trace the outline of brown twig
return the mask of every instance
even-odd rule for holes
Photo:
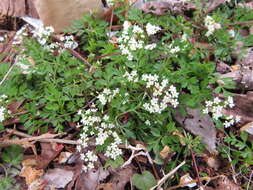
[[[244,21],[231,23],[225,24],[222,25],[224,26],[229,26],[238,25],[242,25],[253,24],[253,20],[249,21]]]
[[[197,165],[194,153],[190,147],[191,157],[192,155],[193,164],[197,177],[197,182],[198,186],[201,186],[200,178],[199,174],[199,170]]]
[[[77,141],[62,139],[54,139],[54,137],[60,136],[63,134],[46,134],[35,137],[18,131],[17,130],[9,129],[5,130],[10,133],[21,137],[26,137],[22,139],[19,139],[5,140],[2,142],[0,142],[0,147],[8,146],[13,144],[17,144],[21,145],[27,142],[33,141],[46,142],[51,143],[56,142],[54,143],[69,144],[76,145],[81,144]]]
[[[59,39],[59,38],[54,35],[52,37],[53,39],[58,41],[59,42],[59,46],[62,48],[66,49],[68,51],[75,57],[81,61],[89,67],[92,67],[92,65],[82,56],[76,51],[72,49],[64,47],[64,46]]]

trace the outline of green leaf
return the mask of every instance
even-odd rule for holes
[[[114,168],[117,168],[121,166],[122,164],[123,166],[124,161],[122,157],[120,156],[119,156],[114,160],[108,160],[105,164],[105,168],[109,167],[110,166]]]
[[[134,174],[132,178],[134,186],[136,186],[138,189],[143,190],[148,190],[157,184],[156,180],[152,174],[148,171],[144,171],[142,175],[138,174]]]

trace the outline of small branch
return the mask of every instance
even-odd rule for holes
[[[54,137],[63,135],[61,134],[44,134],[36,137],[20,132],[16,130],[14,130],[8,129],[7,132],[11,133],[18,136],[24,137],[26,138],[21,139],[5,140],[2,142],[0,142],[0,147],[8,146],[10,145],[17,144],[21,145],[27,142],[34,141],[45,142],[52,143],[69,144],[76,145],[81,144],[77,141],[61,139],[54,139]]]
[[[155,190],[157,187],[159,189],[165,182],[165,181],[175,173],[176,173],[179,168],[183,166],[186,162],[184,161],[181,163],[175,168],[167,174],[160,180],[158,181],[157,185],[156,185],[149,190]]]
[[[197,183],[200,188],[201,185],[200,180],[199,171],[196,161],[195,156],[191,148],[190,147],[191,157],[192,155],[193,164],[197,177]]]
[[[247,21],[237,22],[225,24],[222,25],[224,26],[229,26],[238,25],[242,25],[253,24],[253,20],[251,21]]]
[[[253,173],[253,171],[251,171],[251,172],[248,184],[247,185],[247,189],[245,190],[249,190],[250,185]]]
[[[7,78],[15,65],[15,63],[13,63],[3,78],[0,83],[0,86],[4,83]]]
[[[62,48],[67,50],[68,51],[75,57],[81,61],[85,63],[83,64],[85,64],[89,67],[92,67],[92,65],[83,57],[76,51],[72,49],[64,47],[64,46],[58,38],[59,37],[53,36],[51,37],[59,42],[59,46]]]

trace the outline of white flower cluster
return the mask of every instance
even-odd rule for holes
[[[217,24],[214,19],[210,16],[206,16],[205,21],[205,26],[208,30],[206,34],[204,34],[208,37],[214,33],[214,31],[221,28],[221,26],[218,22]]]
[[[82,159],[86,164],[87,165],[83,165],[82,168],[85,171],[83,172],[87,172],[90,169],[94,168],[94,164],[98,159],[98,158],[92,151],[88,151],[88,152],[84,154],[85,153],[80,154],[81,161]]]
[[[179,46],[177,46],[173,47],[174,42],[173,44],[172,42],[169,46],[168,44],[169,51],[171,54],[175,54],[179,52],[181,51],[179,50],[181,50]]]
[[[143,74],[145,75],[142,75],[142,80],[146,82],[146,88],[148,88],[152,87],[153,92],[152,97],[152,98],[149,103],[144,103],[143,106],[145,109],[146,110],[151,113],[160,113],[165,110],[168,106],[169,104],[176,108],[179,103],[178,100],[179,93],[177,91],[175,86],[171,85],[168,88],[168,81],[167,79],[163,79],[162,82],[159,82],[159,78],[158,75],[147,74]]]
[[[133,27],[129,21],[125,21],[123,25],[123,30],[122,35],[118,38],[118,42],[120,43],[119,47],[123,55],[127,55],[127,59],[129,60],[133,60],[133,56],[132,52],[137,50],[140,49],[152,50],[157,47],[155,43],[145,45],[144,39],[145,39],[144,31],[140,26],[136,25],[133,25]],[[160,29],[161,31],[160,27],[148,23],[146,26],[146,31],[148,36],[151,35],[156,34]],[[130,35],[131,33],[131,37]]]
[[[236,122],[237,124],[240,120],[240,116],[225,116],[222,114],[222,110],[227,107],[232,108],[235,106],[233,99],[230,95],[225,101],[223,101],[219,98],[217,97],[212,101],[207,101],[205,102],[206,106],[204,110],[203,111],[204,114],[212,113],[213,120],[214,119],[216,120],[221,119],[225,119],[224,125],[226,128],[235,124]]]
[[[127,70],[123,76],[124,77],[128,80],[126,81],[133,82],[138,82],[139,80],[139,78],[136,70],[134,70],[130,73],[127,72]]]
[[[27,24],[26,26],[25,24],[22,28],[17,31],[14,37],[13,42],[12,44],[15,45],[20,45],[23,41],[24,37],[28,36],[27,30],[28,30]]]
[[[168,86],[168,80],[164,79],[160,82],[159,76],[155,74],[154,75],[150,74],[144,74],[139,78],[138,74],[136,70],[131,71],[133,72],[124,72],[126,73],[122,76],[125,77],[127,81],[132,82],[139,82],[140,80],[145,82],[146,84],[146,88],[152,88],[153,93],[152,96],[150,103],[144,103],[143,106],[145,109],[151,113],[160,113],[169,106],[168,105],[168,104],[172,105],[175,109],[179,103],[178,100],[179,93],[177,92],[176,87],[172,85]]]
[[[0,36],[0,43],[5,41],[6,36]]]
[[[102,105],[106,105],[104,104],[111,102],[112,99],[119,93],[119,89],[117,88],[114,90],[112,90],[105,88],[102,93],[97,96],[98,99]]]
[[[96,108],[94,104],[93,104],[89,110],[83,111],[80,110],[78,113],[81,117],[81,126],[83,127],[83,131],[80,135],[80,140],[79,138],[80,145],[77,146],[77,149],[80,153],[83,147],[84,148],[88,147],[88,143],[89,137],[93,136],[95,138],[95,142],[96,146],[103,145],[106,143],[109,143],[105,151],[105,155],[112,159],[116,159],[116,157],[122,154],[121,148],[120,150],[117,145],[121,144],[121,140],[117,133],[114,131],[115,127],[115,125],[109,122],[109,116],[105,115],[101,118],[99,115],[98,109]],[[97,160],[95,156],[94,155],[90,153],[87,156],[87,152],[86,154],[81,154],[81,158],[86,162],[89,164],[85,166],[85,169],[93,168],[94,166],[93,162]]]
[[[54,28],[50,26],[45,27],[41,26],[43,27],[39,27],[32,31],[33,35],[33,36],[40,44],[42,46],[46,45],[47,42],[51,34],[53,34],[54,30]]]
[[[0,122],[2,122],[6,119],[6,115],[8,111],[7,110],[4,106],[0,106]],[[0,98],[0,103],[4,102],[5,100],[6,102],[7,96],[5,95],[1,95]]]
[[[78,43],[75,41],[73,36],[71,35],[67,35],[69,36],[63,36],[60,38],[60,42],[61,40],[64,44],[64,47],[67,48],[72,49],[76,49],[78,47]]]
[[[148,35],[149,36],[153,35],[160,31],[162,29],[160,27],[153,25],[149,23],[146,25],[146,31]]]

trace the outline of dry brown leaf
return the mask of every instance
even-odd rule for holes
[[[180,183],[181,187],[185,187],[186,186],[190,188],[192,188],[196,186],[197,184],[196,183],[192,183],[188,184],[187,183],[191,182],[193,179],[191,178],[189,173],[188,173],[183,176],[181,176],[180,181]],[[186,184],[187,184],[188,185],[183,185]]]
[[[55,149],[52,144],[54,143],[40,143],[41,145],[41,150],[42,148],[41,155],[38,156],[38,163],[37,168],[42,169],[46,168],[51,161],[55,159],[56,156],[60,153],[63,148],[63,146],[62,145],[58,146],[60,148]]]
[[[216,190],[242,190],[242,188],[230,180],[226,177],[222,178],[219,178],[217,182],[217,185]]]
[[[70,0],[36,0],[35,2],[35,6],[38,12],[40,18],[46,26],[53,26],[56,32],[59,32],[63,30],[68,29],[74,20],[80,19],[83,15],[95,10],[102,10],[102,4],[101,0],[74,0],[76,1]]]
[[[101,167],[97,169],[92,169],[85,173],[83,172],[79,177],[76,182],[76,189],[81,190],[95,190],[99,183],[99,182],[104,180],[109,174],[109,172]]]
[[[101,185],[100,183],[96,189],[99,190],[115,190],[115,185],[111,183],[102,183]]]
[[[242,131],[244,131],[252,135],[253,135],[253,122],[250,122],[248,123],[239,129]]]
[[[34,18],[38,18],[38,15],[36,10],[34,6],[33,0],[1,0],[0,3],[0,15],[12,16],[14,17],[29,16]]]
[[[112,172],[111,171],[113,178],[112,176],[112,180],[110,182],[116,186],[115,189],[116,190],[124,190],[126,185],[131,179],[133,175],[133,168],[130,166],[127,167],[118,169],[117,169]]]
[[[244,94],[236,94],[233,96],[234,100],[235,107],[234,105],[234,107],[230,109],[228,108],[223,110],[223,114],[226,115],[230,115],[237,116],[235,115],[241,116],[240,124],[245,124],[253,121],[253,114],[252,110],[253,104],[253,93],[252,91],[248,91],[246,95]]]
[[[253,2],[250,2],[246,3],[240,3],[238,4],[239,6],[253,10]]]
[[[54,168],[56,169],[49,169],[45,175],[44,174],[43,178],[47,183],[50,187],[50,185],[56,188],[65,188],[66,185],[72,180],[74,175],[73,171],[63,169],[59,168]]]
[[[207,5],[208,9],[208,12],[210,12],[214,10],[221,5],[227,2],[227,0],[213,0],[209,1]]]
[[[160,155],[162,159],[166,159],[170,152],[170,147],[169,146],[165,146],[160,153]]]
[[[171,0],[165,0],[163,1],[158,1],[148,2],[142,5],[142,9],[144,13],[152,13],[156,15],[164,15],[168,10],[172,12],[174,14],[182,14],[184,11],[191,10],[195,9],[195,6],[189,2],[182,0],[177,1]]]
[[[36,169],[35,167],[37,163],[37,161],[33,159],[29,159],[22,161],[22,163],[23,167],[20,174],[21,177],[25,177],[26,184],[31,184],[36,180],[40,178],[44,173],[45,172],[41,169]]]
[[[12,114],[18,113],[19,111],[19,109],[24,102],[24,100],[19,100],[21,101],[17,101],[12,103],[8,105],[8,109],[10,110]]]
[[[205,115],[201,114],[201,111],[197,109],[193,109],[187,108],[187,111],[188,115],[184,116],[178,112],[174,115],[175,118],[178,123],[187,130],[191,132],[192,134],[197,135],[202,137],[202,141],[207,145],[207,150],[213,154],[217,154],[216,145],[216,130],[214,125],[209,115]]]
[[[66,163],[68,160],[73,154],[74,153],[66,152],[61,152],[59,156],[58,161],[60,164]]]

